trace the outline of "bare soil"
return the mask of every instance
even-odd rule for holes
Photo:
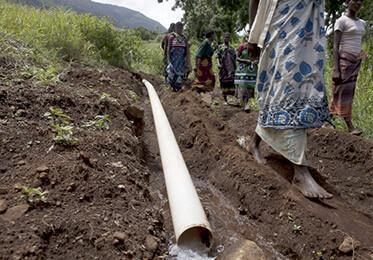
[[[230,234],[237,233],[241,238],[256,241],[266,252],[268,258],[310,259],[373,259],[373,142],[328,129],[310,131],[308,156],[314,168],[312,172],[325,188],[334,194],[332,201],[307,200],[291,186],[292,170],[289,163],[263,144],[268,164],[263,166],[256,163],[246,149],[238,144],[237,139],[242,136],[248,143],[256,125],[257,113],[246,113],[237,108],[222,105],[220,97],[213,95],[219,102],[212,105],[203,101],[200,95],[187,89],[179,93],[170,92],[158,77],[136,74],[117,69],[98,70],[77,64],[65,70],[59,83],[40,86],[31,79],[23,79],[15,68],[2,61],[0,69],[0,259],[152,259],[166,257],[173,236],[150,105],[140,78],[147,78],[157,89],[191,174],[200,193],[209,218],[215,231],[215,246],[231,246]],[[70,147],[53,144],[54,132],[49,121],[43,116],[51,106],[59,107],[73,119],[78,144]],[[46,202],[30,203],[22,196],[21,186],[32,187],[47,191]],[[110,115],[110,130],[101,130],[80,127],[87,121],[104,114]],[[348,235],[360,243],[358,247],[346,254],[337,249]],[[112,99],[99,101],[103,92],[111,94]],[[219,197],[211,197],[211,189]],[[142,121],[141,108],[145,113]]]

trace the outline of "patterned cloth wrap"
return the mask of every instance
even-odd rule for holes
[[[169,63],[166,69],[167,75],[167,80],[169,84],[170,84],[174,91],[177,91],[181,89],[184,79],[186,73],[187,67],[186,59],[187,53],[186,47],[187,45],[185,37],[177,35],[175,32],[174,34],[170,36],[172,43],[170,50],[170,65]]]
[[[220,83],[222,90],[223,94],[229,95],[234,94],[235,90],[234,82],[235,78],[236,60],[236,54],[235,49],[230,46],[228,46],[224,44],[221,45],[220,44],[216,53],[220,66],[219,71],[219,75]]]
[[[198,48],[196,56],[197,61],[199,61],[196,70],[196,78],[193,83],[193,88],[202,91],[213,91],[215,84],[215,77],[213,69],[212,57],[214,54],[214,49],[209,41],[205,39]]]
[[[333,92],[332,90],[333,98],[330,106],[330,110],[333,115],[337,115],[345,118],[352,119],[352,106],[359,72],[361,64],[361,59],[352,54],[345,52],[340,52],[339,61],[341,76],[339,80],[333,80]]]
[[[279,0],[270,24],[262,51],[258,71],[257,92],[260,109],[260,113],[258,121],[259,125],[264,128],[287,129],[304,129],[321,127],[324,122],[330,120],[323,73],[324,74],[326,34],[324,23],[324,0]]]

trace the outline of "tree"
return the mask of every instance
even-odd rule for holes
[[[184,12],[183,20],[186,25],[186,30],[190,38],[201,38],[204,32],[207,28],[211,28],[219,32],[227,31],[232,33],[244,29],[248,21],[248,14],[249,0],[176,0],[175,3],[174,8],[181,8]],[[344,4],[345,0],[325,0],[326,12],[326,24],[328,27],[334,24],[336,20],[342,13],[345,9]],[[363,19],[370,21],[372,20],[373,1],[364,1],[364,5],[360,14]],[[164,0],[157,0],[161,3]]]

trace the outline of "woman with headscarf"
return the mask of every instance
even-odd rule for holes
[[[218,64],[219,70],[219,78],[223,96],[225,102],[228,103],[228,96],[233,96],[235,93],[235,87],[234,83],[235,79],[236,61],[236,53],[234,48],[230,46],[231,36],[227,31],[224,35],[224,43],[218,46],[217,55]]]
[[[201,43],[198,49],[195,59],[196,60],[195,69],[196,78],[193,84],[193,89],[196,89],[200,91],[213,91],[215,84],[215,76],[213,70],[212,56],[214,55],[214,48],[212,47],[212,43],[215,37],[215,31],[208,31],[205,35],[206,39]]]
[[[167,70],[167,82],[171,85],[172,90],[176,92],[180,90],[185,79],[185,75],[187,74],[188,66],[188,54],[189,48],[187,40],[183,34],[183,25],[181,22],[177,22],[175,28],[175,32],[170,35],[168,41],[167,59],[168,63]]]

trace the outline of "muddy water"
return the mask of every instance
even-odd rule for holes
[[[249,236],[250,239],[254,239],[257,244],[262,248],[269,260],[270,259],[287,259],[276,251],[271,244],[267,241],[259,234],[254,231],[258,229],[254,225],[250,223],[246,217],[240,215],[237,209],[230,204],[228,199],[218,190],[208,182],[196,181],[194,182],[203,205],[209,218],[213,231],[215,246],[212,251],[212,255],[217,256],[227,248],[233,245],[241,239],[249,239],[243,235]]]
[[[175,239],[173,233],[170,239],[168,259],[187,260],[187,259],[206,260],[216,259],[226,249],[243,239],[249,239],[254,240],[264,251],[268,259],[287,259],[276,251],[273,247],[270,242],[266,241],[260,234],[255,233],[256,228],[248,220],[245,216],[241,216],[236,208],[231,205],[226,197],[218,190],[214,186],[207,182],[198,180],[194,180],[194,184],[196,188],[211,225],[214,239],[212,248],[209,253],[199,253],[186,249],[180,248],[173,243]],[[166,192],[163,179],[157,177],[156,184],[159,188],[157,192],[158,197],[162,200],[163,211],[168,212],[165,216],[165,221],[170,227],[169,232],[173,232],[172,227],[172,222],[169,210]],[[163,173],[159,173],[163,178]]]

